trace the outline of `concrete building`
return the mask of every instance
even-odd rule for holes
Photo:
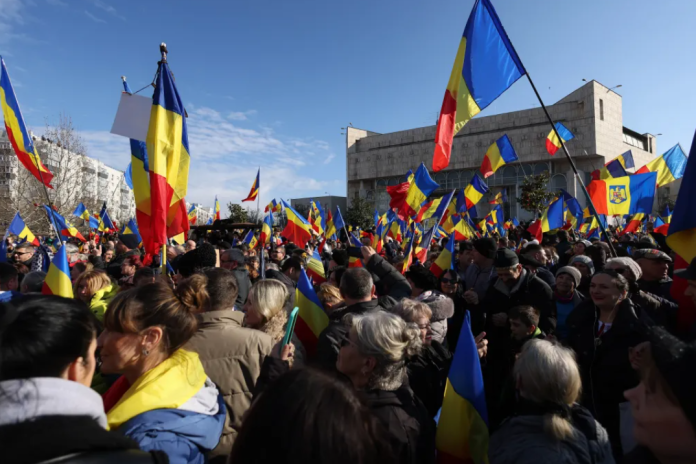
[[[338,196],[317,196],[319,197],[306,198],[290,199],[291,205],[295,210],[301,213],[308,210],[310,206],[310,201],[313,200],[317,203],[320,204],[324,211],[330,210],[334,215],[336,206],[340,208],[342,212],[346,212],[347,202],[346,197]]]
[[[549,190],[565,189],[577,198],[582,205],[587,204],[582,191],[564,154],[560,151],[551,158],[544,145],[550,128],[541,107],[473,119],[454,137],[451,161],[447,169],[431,175],[440,186],[433,196],[439,196],[453,189],[465,188],[479,168],[489,146],[502,135],[508,134],[520,160],[503,167],[486,180],[491,192],[476,205],[480,217],[490,210],[487,200],[503,189],[507,189],[509,202],[504,205],[506,217],[531,218],[532,214],[522,209],[518,204],[519,189],[525,176],[546,172],[550,174]],[[660,154],[655,136],[627,128],[623,125],[622,96],[596,81],[591,81],[571,93],[556,103],[547,107],[553,119],[562,123],[576,136],[567,146],[585,184],[589,183],[591,172],[629,149],[632,153],[638,169]],[[423,162],[431,170],[436,126],[431,126],[385,134],[349,127],[346,133],[347,202],[358,196],[374,202],[380,212],[388,209],[389,198],[385,187],[403,182],[405,173],[410,169],[415,170]],[[680,180],[658,190],[656,206],[664,196],[676,198]]]

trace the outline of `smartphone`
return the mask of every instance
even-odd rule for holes
[[[299,307],[295,307],[292,311],[289,317],[286,327],[286,331],[283,340],[282,347],[290,343],[299,311]]]
[[[349,257],[353,257],[362,259],[363,257],[360,247],[356,247],[350,246],[347,249],[347,253]]]

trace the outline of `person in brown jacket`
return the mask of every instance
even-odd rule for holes
[[[242,327],[244,312],[233,310],[238,291],[237,281],[230,270],[219,268],[203,271],[208,280],[206,286],[210,299],[209,309],[198,315],[198,331],[188,343],[186,349],[194,351],[198,354],[208,376],[217,386],[222,395],[227,408],[227,414],[221,438],[216,448],[209,454],[210,463],[225,463],[231,451],[234,441],[241,426],[243,416],[250,406],[255,385],[265,358],[270,355],[273,344],[271,337],[263,332]]]

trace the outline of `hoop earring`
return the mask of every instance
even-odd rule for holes
[[[144,356],[148,356],[149,354],[149,350],[148,350],[144,348],[142,349],[142,353]]]

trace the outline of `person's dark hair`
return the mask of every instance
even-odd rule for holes
[[[592,278],[597,277],[595,276],[604,274],[609,276],[613,278],[615,284],[618,290],[622,291],[629,292],[630,288],[629,282],[627,280],[623,275],[611,269],[606,269],[594,274]]]
[[[544,250],[543,246],[533,243],[532,243],[523,247],[522,252],[523,255],[529,254],[533,254]]]
[[[4,262],[6,263],[0,263],[0,286],[5,286],[12,280],[18,277],[18,272],[14,265]]]
[[[518,320],[522,322],[526,327],[532,327],[530,326],[538,327],[539,323],[540,315],[540,311],[532,306],[524,305],[520,305],[514,307],[510,309],[509,316],[509,320]]]
[[[132,266],[134,266],[137,270],[143,267],[143,264],[139,255],[130,255],[132,256],[127,256],[124,261],[125,264]]]
[[[311,464],[329,463],[334,464],[395,464],[396,460],[383,427],[358,398],[352,389],[342,382],[318,371],[309,369],[296,369],[284,374],[269,386],[249,410],[235,440],[229,462],[264,464],[275,464],[279,462],[293,462]],[[272,428],[279,439],[272,446],[268,446],[268,432]]]
[[[343,274],[341,278],[339,288],[342,295],[347,298],[355,300],[364,299],[371,296],[374,283],[370,272],[363,268],[348,268]]]
[[[14,251],[27,250],[36,250],[35,246],[28,242],[24,242],[24,243],[17,245],[14,247]]]
[[[407,278],[411,280],[416,287],[422,289],[423,291],[434,290],[438,288],[439,281],[431,271],[420,265],[412,265],[405,274]]]
[[[585,248],[585,254],[590,257],[593,262],[596,271],[601,271],[604,267],[607,261],[607,255],[605,249],[597,243]]]
[[[329,275],[332,273],[336,274],[335,275],[335,279],[336,283],[340,286],[341,279],[347,268],[343,266],[337,266],[332,269]]]
[[[156,273],[154,269],[149,267],[141,267],[136,270],[133,279],[133,285],[138,285],[141,280],[152,279],[156,277]]]
[[[226,250],[231,248],[231,244],[229,242],[225,241],[219,241],[217,244],[218,249],[222,250]]]
[[[440,283],[445,278],[455,280],[455,283],[460,283],[461,279],[458,273],[452,269],[448,269],[440,276],[439,281]]]
[[[559,230],[557,233],[557,238],[560,240],[568,240],[568,234],[566,230]]]
[[[0,381],[38,377],[59,377],[67,367],[78,358],[87,356],[89,346],[96,336],[98,323],[94,316],[81,301],[53,296],[31,295],[19,298],[6,305],[0,320]]]
[[[459,253],[463,253],[465,251],[470,251],[474,249],[473,244],[469,241],[461,241],[457,243],[459,243],[459,247],[458,251]]]
[[[232,309],[239,292],[238,282],[233,272],[222,268],[208,269],[203,273],[207,278],[206,288],[209,296],[209,300],[208,311],[214,311],[228,309]]]
[[[348,262],[348,255],[346,250],[338,250],[338,249],[333,251],[331,258],[337,265],[342,266],[346,266]]]
[[[290,269],[302,270],[303,266],[303,262],[298,258],[293,256],[289,258],[283,263],[281,267],[281,271],[284,272]]]
[[[186,343],[193,336],[197,329],[196,313],[203,312],[208,305],[209,296],[205,287],[207,278],[199,273],[178,283],[177,289],[172,289],[165,282],[161,281],[128,290],[118,294],[109,304],[104,317],[104,325],[106,330],[122,333],[138,333],[149,327],[158,326],[162,328],[164,333],[163,342],[164,350],[170,355]]]
[[[25,294],[30,293],[40,293],[42,290],[46,275],[46,273],[42,271],[32,271],[25,275],[23,279],[20,286],[21,291]]]
[[[506,247],[509,245],[509,241],[507,237],[505,237],[501,236],[498,240],[499,243]]]

